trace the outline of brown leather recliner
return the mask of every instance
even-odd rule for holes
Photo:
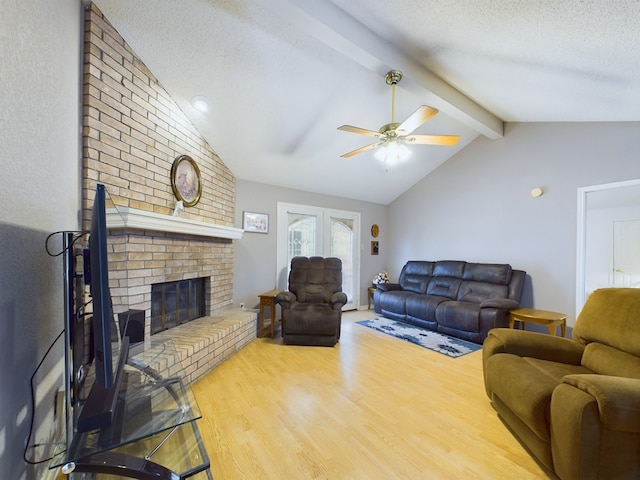
[[[485,387],[494,407],[505,423],[538,460],[562,479],[619,479],[640,478],[640,288],[607,288],[597,290],[589,296],[576,322],[571,339],[520,330],[492,329],[483,346],[483,363]]]
[[[342,263],[340,259],[333,257],[327,258],[315,257],[294,257],[291,262],[291,267],[289,275],[289,290],[278,294],[275,301],[281,306],[282,314],[282,335],[284,344],[334,346],[339,339],[340,335],[342,307],[347,303],[347,296],[342,290]]]

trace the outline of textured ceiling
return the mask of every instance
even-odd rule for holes
[[[219,0],[96,0],[98,6],[178,103],[238,179],[388,204],[480,135],[496,140],[503,135],[503,122],[640,121],[640,2],[633,0]],[[339,155],[370,143],[369,138],[336,130],[343,123],[374,130],[391,121],[391,91],[384,81],[385,72],[395,67],[405,73],[397,91],[395,121],[403,121],[422,103],[440,109],[440,113],[415,132],[462,135],[457,147],[413,146],[410,160],[388,171],[368,152],[343,160]],[[208,96],[213,106],[208,114],[199,113],[188,103],[194,95]]]

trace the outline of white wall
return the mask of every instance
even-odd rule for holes
[[[523,305],[568,313],[570,326],[575,320],[576,227],[577,187],[640,178],[640,122],[626,123],[551,123],[507,124],[504,138],[494,141],[481,137],[389,205],[390,256],[388,261],[392,275],[397,277],[403,264],[410,259],[438,260],[447,259],[487,262],[510,263],[513,267],[527,271],[529,278]],[[542,187],[545,193],[541,198],[531,198],[530,192],[533,187]]]
[[[277,203],[282,202],[360,212],[361,220],[360,304],[367,304],[367,287],[371,285],[371,280],[375,274],[387,268],[388,249],[387,206],[338,197],[316,194],[246,181],[238,180],[236,184],[236,227],[242,228],[242,211],[265,213],[269,215],[269,234],[244,233],[242,239],[235,241],[234,270],[234,306],[243,302],[247,308],[257,308],[259,301],[257,295],[276,287],[276,247]],[[375,223],[380,226],[380,234],[377,239],[380,245],[380,254],[376,256],[370,255],[370,243],[373,238],[370,233],[370,226]]]
[[[48,465],[37,468],[27,467],[22,459],[31,417],[29,379],[47,349],[63,327],[61,258],[48,257],[44,249],[46,236],[53,231],[78,228],[80,149],[80,116],[81,5],[78,0],[36,0],[28,2],[0,0],[0,136],[2,173],[0,180],[0,361],[1,406],[0,411],[0,479],[41,478]],[[36,380],[39,384],[36,423],[40,435],[31,442],[47,440],[55,391],[61,381],[62,345],[59,341]],[[27,452],[34,458],[41,458],[44,449]],[[59,238],[51,243],[52,250],[60,248]]]

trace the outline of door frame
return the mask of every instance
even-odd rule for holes
[[[587,295],[586,288],[586,256],[588,207],[587,202],[589,194],[593,194],[599,192],[614,191],[617,189],[632,187],[640,188],[640,179],[634,179],[625,181],[582,187],[577,188],[577,236],[576,279],[576,316],[579,314],[586,300]]]
[[[358,308],[360,291],[360,279],[361,247],[360,243],[361,231],[361,214],[358,212],[299,204],[295,204],[283,202],[277,202],[276,268],[276,288],[283,290],[288,289],[288,274],[289,270],[287,250],[288,229],[287,220],[289,211],[301,210],[301,213],[306,212],[313,212],[317,215],[322,218],[323,230],[326,219],[330,217],[341,217],[352,218],[354,221],[354,234],[352,250],[353,260],[353,298],[350,298],[347,305],[353,305],[354,310]],[[322,237],[323,249],[325,248],[324,244],[327,236],[326,232]]]

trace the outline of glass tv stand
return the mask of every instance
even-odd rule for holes
[[[49,468],[60,468],[61,472],[75,478],[75,473],[85,472],[141,479],[212,479],[209,459],[201,438],[196,421],[202,417],[194,396],[189,386],[184,384],[180,374],[182,367],[177,353],[171,341],[150,341],[130,345],[128,359],[124,369],[121,387],[113,420],[108,427],[83,433],[73,432],[68,438],[66,448],[56,452]]]

